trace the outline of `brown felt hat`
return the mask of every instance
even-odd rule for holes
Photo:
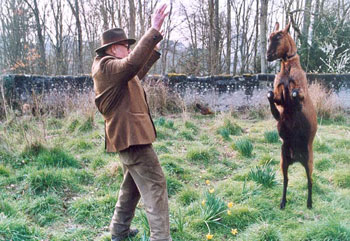
[[[98,48],[94,51],[98,53],[103,51],[104,50],[109,46],[120,42],[127,41],[129,44],[130,45],[134,44],[136,41],[135,39],[131,39],[127,38],[125,33],[123,29],[119,28],[112,28],[114,29],[105,30],[107,31],[103,32],[101,40],[101,47]]]

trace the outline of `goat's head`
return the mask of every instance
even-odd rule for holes
[[[274,30],[274,32],[270,34],[269,41],[269,46],[267,52],[267,59],[269,62],[273,61],[277,59],[287,59],[287,58],[295,55],[297,50],[296,45],[289,33],[290,26],[290,22],[283,30],[279,30],[279,24],[280,23],[276,22]]]

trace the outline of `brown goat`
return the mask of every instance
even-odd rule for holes
[[[288,167],[295,162],[300,162],[305,168],[308,181],[308,194],[307,207],[312,209],[312,182],[313,160],[313,142],[317,129],[317,119],[315,109],[308,93],[307,78],[300,64],[300,60],[297,51],[296,45],[289,33],[290,23],[284,29],[279,31],[279,23],[276,23],[274,31],[269,38],[269,45],[267,53],[267,60],[270,62],[281,58],[281,70],[276,76],[274,82],[274,90],[268,93],[268,97],[272,114],[278,122],[277,127],[280,136],[283,141],[281,153],[281,167],[284,179],[283,186],[283,196],[279,207],[284,210],[286,203],[286,195],[288,183]]]

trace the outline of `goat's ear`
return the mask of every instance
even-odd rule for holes
[[[283,31],[286,33],[288,33],[290,29],[291,23],[292,22],[289,22],[286,27],[285,27]]]
[[[279,29],[279,22],[277,22],[275,23],[274,32],[277,32]]]

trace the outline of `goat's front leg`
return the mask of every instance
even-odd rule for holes
[[[267,95],[268,100],[269,100],[271,112],[274,118],[278,121],[280,120],[280,113],[277,108],[275,104],[274,97],[274,95],[273,91],[269,91]]]
[[[297,110],[301,110],[302,109],[301,100],[302,102],[304,98],[303,94],[303,91],[300,89],[293,89],[291,93],[291,96],[294,103],[294,105]]]

